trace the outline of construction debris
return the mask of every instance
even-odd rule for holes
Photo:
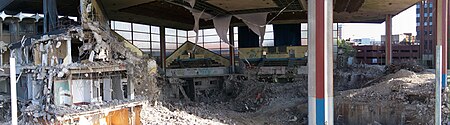
[[[386,74],[395,73],[402,69],[404,69],[418,73],[424,71],[424,68],[417,64],[413,62],[402,62],[400,63],[392,64],[386,67]]]
[[[381,124],[433,124],[434,110],[434,90],[435,86],[434,77],[435,79],[434,73],[428,72],[424,72],[416,73],[405,69],[401,69],[393,74],[389,74],[381,78],[378,83],[368,87],[358,89],[336,92],[335,95],[336,104],[335,108],[339,117],[336,123],[349,124],[366,124],[371,121],[375,121]],[[448,116],[448,112],[444,112],[443,118],[444,117]],[[367,119],[359,119],[363,117]]]

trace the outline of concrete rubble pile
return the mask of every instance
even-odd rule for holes
[[[215,125],[224,125],[224,122],[217,119],[209,118],[203,118],[191,112],[179,110],[171,110],[159,102],[158,102],[154,104],[145,104],[142,110],[141,115],[141,120],[142,124],[149,125],[170,124],[175,124],[179,125],[184,124],[199,124],[206,125],[206,124],[210,125],[214,124]],[[204,114],[207,115],[212,115],[210,114]]]
[[[348,65],[348,67],[344,68],[338,68],[334,70],[334,89],[337,91],[342,91],[352,89],[356,89],[369,86],[375,84],[376,79],[380,78],[380,76],[384,76],[385,70],[384,66],[376,65],[356,64],[352,64],[354,65]]]
[[[434,81],[435,77],[434,73],[428,72],[426,71],[418,73],[403,69],[401,69],[395,73],[386,75],[380,78],[374,85],[363,88],[337,92],[335,94],[336,105],[335,108],[338,116],[337,123],[356,124],[364,124],[371,122],[385,124],[433,124],[434,120],[434,99],[435,83]],[[444,107],[444,118],[447,118],[449,112],[447,107]]]
[[[260,82],[252,75],[232,75],[226,80],[227,88],[221,97],[225,96],[228,98],[210,98],[216,101],[195,102],[180,100],[169,101],[167,100],[162,100],[163,104],[161,105],[172,111],[169,115],[176,115],[173,117],[169,117],[170,121],[181,121],[186,119],[180,119],[179,112],[186,112],[196,116],[201,119],[207,119],[227,124],[307,124],[307,90],[306,77],[297,78],[298,81],[290,83],[274,83]],[[153,112],[160,112],[161,108],[159,104],[158,106],[154,107]],[[140,116],[144,116],[143,111]],[[146,124],[150,122],[142,122]],[[171,123],[169,122],[161,122],[164,123]]]

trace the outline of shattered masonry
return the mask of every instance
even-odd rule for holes
[[[27,94],[20,104],[19,108],[21,117],[20,124],[52,124],[56,123],[63,124],[70,123],[87,124],[91,124],[95,122],[105,123],[130,124],[139,123],[140,110],[145,101],[157,98],[159,90],[156,85],[157,71],[157,67],[156,62],[152,59],[143,55],[142,52],[115,32],[105,27],[105,23],[99,22],[102,17],[95,14],[94,10],[98,10],[95,1],[91,3],[86,3],[81,25],[68,25],[63,28],[51,31],[41,36],[33,37],[23,37],[21,41],[10,46],[12,56],[16,57],[21,78],[21,82],[27,84],[28,91],[24,90]],[[127,117],[131,120],[123,121],[115,121],[113,117]]]

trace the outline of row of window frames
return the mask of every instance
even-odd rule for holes
[[[424,17],[433,17],[433,13],[424,13]],[[417,13],[416,16],[417,18],[421,17],[420,13]]]
[[[424,22],[424,26],[432,26],[432,21],[428,22]],[[417,22],[416,25],[419,26],[420,26],[420,22]]]
[[[433,3],[431,2],[429,3],[424,3],[423,7],[424,5],[424,8],[432,8],[433,7]],[[416,8],[421,8],[420,4],[419,2],[416,6]]]
[[[433,10],[433,8],[426,8],[428,9],[424,9],[424,13],[432,12]],[[420,8],[417,8],[416,11],[416,13],[420,13]]]

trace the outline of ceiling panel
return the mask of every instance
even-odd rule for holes
[[[228,11],[245,10],[253,9],[270,8],[278,7],[276,3],[272,0],[209,0],[205,2],[213,5]]]

